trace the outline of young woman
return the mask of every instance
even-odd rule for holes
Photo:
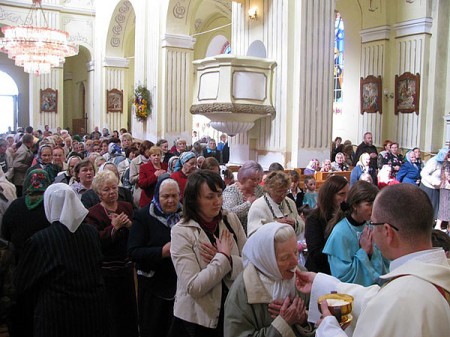
[[[350,190],[348,194],[347,201],[349,209],[346,212],[346,217],[336,224],[331,233],[322,252],[327,255],[332,275],[338,278],[343,282],[359,284],[365,286],[369,286],[378,283],[380,275],[385,274],[388,270],[389,265],[388,261],[383,258],[380,251],[374,244],[372,233],[367,224],[370,219],[372,212],[372,204],[379,190],[373,184],[363,181],[358,181]]]
[[[218,174],[208,170],[200,170],[189,176],[184,195],[183,215],[181,221],[172,228],[172,238],[170,252],[178,279],[174,309],[174,322],[169,336],[210,337],[223,336],[223,316],[225,299],[232,282],[243,269],[241,254],[246,238],[242,227],[236,215],[222,210],[222,192],[225,186],[223,181]]]
[[[305,233],[306,242],[308,247],[308,255],[305,266],[309,271],[320,272],[330,274],[330,269],[326,255],[322,253],[326,241],[334,226],[343,216],[341,206],[346,200],[349,187],[348,182],[345,177],[339,176],[330,176],[321,187],[318,194],[317,206],[307,218],[306,222]]]

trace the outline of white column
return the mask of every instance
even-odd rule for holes
[[[162,131],[161,135],[171,141],[180,135],[189,141],[191,139],[192,117],[189,112],[192,99],[193,75],[193,67],[192,63],[193,59],[193,50],[195,39],[187,35],[183,35],[165,34],[162,42],[163,52],[163,62],[162,67],[163,71],[162,82],[162,91],[160,92],[162,112],[158,115],[161,119],[160,123]]]
[[[296,2],[295,17],[289,17],[295,20],[295,40],[293,48],[289,48],[293,51],[294,62],[299,65],[294,67],[293,76],[294,84],[298,82],[298,88],[294,85],[293,90],[289,90],[289,94],[294,96],[292,108],[293,114],[299,117],[293,119],[291,133],[292,131],[292,167],[305,167],[311,158],[322,160],[329,157],[329,146],[331,142],[332,110],[332,92],[334,29],[334,15],[335,1],[321,0],[305,0]]]
[[[105,75],[105,91],[103,94],[103,109],[95,114],[94,115],[94,121],[98,121],[97,113],[100,117],[100,122],[95,125],[100,126],[106,125],[111,130],[118,130],[123,127],[127,129],[128,109],[129,104],[128,99],[129,95],[128,88],[124,88],[125,80],[125,73],[128,68],[128,59],[116,57],[108,57],[104,59]],[[107,112],[106,91],[113,89],[123,90],[123,109],[122,113],[116,112]]]
[[[94,130],[94,115],[97,115],[98,123],[101,121],[99,119],[100,115],[99,113],[95,114],[93,113],[96,111],[102,106],[101,101],[96,101],[94,97],[95,65],[95,61],[91,61],[86,64],[86,66],[88,73],[88,79],[87,84],[85,88],[86,97],[85,106],[85,113],[88,114],[88,118],[87,132],[92,130]],[[84,114],[82,117],[83,118],[87,117]],[[104,125],[99,125],[97,126],[101,127]],[[112,132],[111,128],[110,130],[111,134]]]

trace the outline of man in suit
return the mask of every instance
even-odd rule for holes
[[[34,144],[34,138],[32,134],[26,133],[22,138],[22,144],[17,151],[15,157],[13,161],[14,174],[12,179],[12,183],[16,186],[17,194],[18,197],[22,196],[23,185],[26,175],[27,170],[31,167],[34,155],[32,151],[32,148]]]

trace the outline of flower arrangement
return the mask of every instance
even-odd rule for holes
[[[139,85],[135,88],[134,93],[133,104],[135,108],[135,114],[137,120],[142,122],[146,120],[151,113],[152,107],[152,100],[150,92],[145,85]]]

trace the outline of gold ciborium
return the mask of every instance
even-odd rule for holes
[[[321,312],[321,308],[320,303],[326,300],[330,311],[333,316],[335,316],[339,323],[342,325],[346,324],[350,322],[352,318],[351,313],[353,308],[353,304],[354,298],[351,296],[346,294],[333,293],[320,296],[318,300],[319,311]]]

